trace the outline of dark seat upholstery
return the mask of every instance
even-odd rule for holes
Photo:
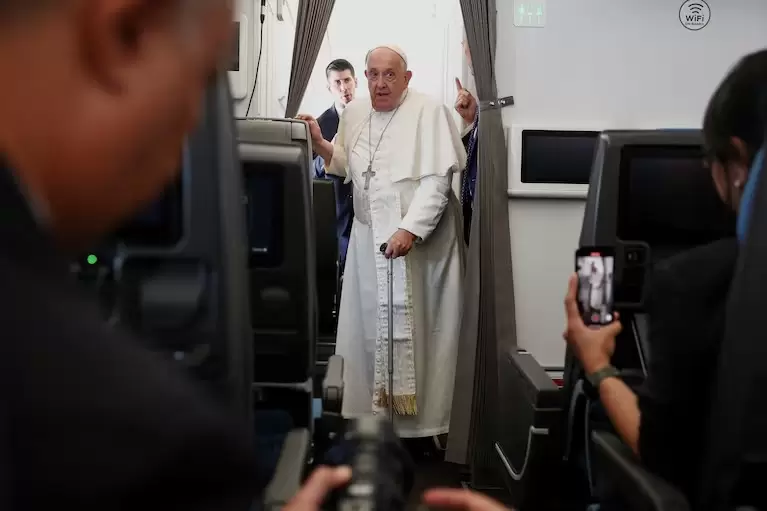
[[[244,420],[253,421],[254,350],[246,242],[246,220],[242,202],[244,196],[242,167],[237,152],[231,97],[225,73],[210,88],[205,96],[201,123],[188,139],[183,157],[183,170],[179,181],[171,186],[166,196],[144,215],[140,215],[117,232],[118,243],[109,243],[104,252],[119,262],[120,276],[114,283],[114,299],[106,306],[126,326],[151,339],[153,348],[170,354],[194,376],[204,381],[220,400],[240,413]],[[256,454],[274,473],[264,495],[266,508],[281,508],[287,498],[297,492],[310,445],[309,429],[295,429],[295,423],[277,420],[258,425],[284,437],[279,442],[261,446]]]
[[[254,353],[253,374],[255,425],[262,463],[266,471],[289,476],[289,485],[270,485],[269,502],[278,508],[293,494],[285,490],[299,483],[309,458],[309,450],[315,431],[315,399],[324,401],[329,408],[339,408],[343,393],[343,363],[336,357],[324,373],[318,374],[315,367],[319,328],[327,329],[332,320],[333,298],[336,292],[337,250],[335,227],[335,197],[331,182],[313,182],[307,172],[312,152],[306,123],[290,119],[249,119],[238,121],[237,130],[245,187],[251,304],[251,332]],[[284,453],[287,448],[296,451],[289,457]]]
[[[621,312],[624,329],[618,338],[612,362],[620,370],[625,382],[634,389],[643,383],[652,354],[648,342],[652,318],[647,315],[646,300],[652,281],[652,265],[683,251],[733,234],[734,219],[718,198],[708,171],[703,165],[702,136],[694,130],[610,131],[603,133],[595,157],[579,246],[616,246],[615,299],[617,309]],[[594,470],[592,432],[601,428],[611,431],[611,426],[606,417],[585,416],[600,407],[598,397],[584,379],[582,368],[568,350],[566,363],[565,392],[570,411],[566,425],[568,477],[582,486],[573,489],[574,499],[593,502],[600,477]]]
[[[720,353],[712,411],[708,426],[708,446],[702,472],[701,494],[698,501],[705,503],[707,510],[747,506],[763,509],[767,507],[767,435],[767,395],[764,390],[767,379],[767,345],[764,338],[764,309],[767,280],[767,175],[764,153],[767,143],[754,161],[741,205],[738,234],[740,243],[740,251],[728,301],[725,333]]]
[[[515,349],[501,355],[499,372],[499,390],[500,406],[498,412],[497,440],[494,444],[499,470],[511,497],[511,504],[517,509],[552,509],[558,507],[561,458],[562,405],[560,389],[529,353]]]
[[[321,382],[325,375],[329,358],[335,354],[335,339],[337,320],[337,306],[340,298],[339,293],[338,245],[336,230],[336,201],[334,185],[333,181],[322,179],[313,179],[313,207],[317,244],[317,259],[318,333],[316,355],[315,394],[319,395],[321,391]]]
[[[764,342],[762,313],[767,272],[764,261],[767,256],[767,181],[764,177],[764,157],[760,156],[754,163],[741,207],[738,230],[741,245],[736,272],[732,283],[727,311],[725,336],[722,345],[710,418],[707,427],[709,439],[700,476],[701,493],[698,497],[696,509],[724,510],[735,509],[764,509],[767,505],[767,491],[763,488],[767,477],[767,421],[764,412],[767,402],[763,389],[767,378],[767,346]],[[597,454],[605,472],[611,479],[610,491],[620,494],[622,501],[630,503],[632,509],[653,510],[682,510],[690,508],[682,494],[646,470],[616,437],[604,432],[594,432],[594,440]]]
[[[183,156],[183,168],[180,178],[157,204],[119,229],[114,254],[120,265],[120,275],[116,287],[116,315],[126,326],[141,333],[157,350],[169,352],[196,377],[209,384],[215,393],[250,420],[251,415],[252,345],[249,331],[250,317],[246,259],[242,247],[245,232],[243,212],[240,203],[242,192],[241,171],[234,144],[234,124],[228,87],[225,75],[205,96],[201,123],[188,139]]]

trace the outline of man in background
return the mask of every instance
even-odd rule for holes
[[[349,61],[342,59],[335,59],[326,67],[326,74],[329,92],[334,96],[334,104],[321,115],[317,119],[324,140],[332,141],[336,135],[341,117],[347,105],[354,99],[358,82],[352,65]],[[315,155],[314,162],[314,174],[316,178],[323,178],[333,180],[336,200],[337,234],[339,253],[339,271],[343,274],[354,215],[353,211],[352,188],[351,183],[345,183],[343,178],[325,173],[325,162],[321,156]]]
[[[460,79],[456,78],[457,97],[455,104],[455,109],[468,126],[461,135],[467,154],[466,168],[463,173],[461,183],[461,198],[464,222],[464,239],[468,245],[471,227],[477,172],[478,136],[479,111],[478,104],[475,98],[461,83]],[[472,62],[467,39],[465,32],[462,43],[465,56],[470,69],[472,69]]]

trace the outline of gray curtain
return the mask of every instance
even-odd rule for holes
[[[297,115],[323,41],[332,12],[336,0],[300,0],[298,10],[294,43],[291,74],[289,84],[289,90],[285,116],[291,118]]]
[[[511,258],[508,199],[507,156],[501,109],[495,106],[498,97],[495,74],[496,34],[496,0],[460,0],[470,50],[480,106],[478,172],[467,269],[464,309],[447,455],[447,461],[469,465],[475,487],[492,486],[496,480],[494,444],[496,437],[495,425],[497,421],[499,361],[503,353],[516,348],[515,310]]]

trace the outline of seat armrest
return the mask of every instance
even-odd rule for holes
[[[273,477],[266,489],[264,495],[265,511],[277,511],[283,508],[299,490],[302,484],[304,469],[308,459],[311,440],[309,430],[305,429],[297,429],[290,432],[285,438],[276,469]]]
[[[592,438],[600,465],[600,473],[604,474],[625,502],[633,509],[639,511],[689,511],[690,507],[684,495],[674,487],[659,477],[651,473],[641,465],[639,461],[630,449],[616,436],[603,431],[593,431]]]
[[[334,355],[329,358],[325,377],[322,383],[323,397],[323,410],[335,414],[340,414],[342,410],[344,387],[344,358],[338,355]]]

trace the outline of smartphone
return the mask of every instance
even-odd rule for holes
[[[613,247],[582,247],[576,251],[576,270],[578,277],[578,291],[577,298],[579,310],[586,325],[604,325],[612,323],[615,317],[613,305],[614,301],[614,273],[615,251]]]

